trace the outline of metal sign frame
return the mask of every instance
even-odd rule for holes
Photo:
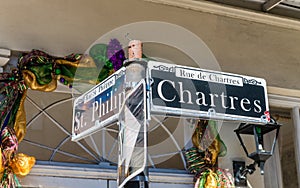
[[[165,63],[154,61],[148,61],[148,73],[151,81],[150,104],[151,114],[165,114],[169,116],[180,116],[221,120],[230,120],[246,122],[252,122],[264,124],[269,122],[269,108],[267,94],[266,83],[265,79],[222,72],[208,70]],[[248,95],[253,98],[251,110],[252,110],[252,115],[258,112],[256,117],[247,116],[248,111],[250,108],[250,100],[248,99]],[[236,102],[244,110],[242,113],[237,110]],[[205,94],[208,99],[210,96],[210,105],[204,101]],[[191,96],[196,93],[202,97],[203,97],[201,101],[195,96]],[[238,96],[242,96],[244,97],[237,102]],[[226,91],[233,96],[226,96]],[[219,101],[219,107],[216,103],[217,98]],[[195,105],[196,102],[201,103],[199,106]],[[199,92],[199,89],[206,90],[203,92]],[[226,108],[220,110],[221,105]],[[184,87],[189,88],[194,91],[190,91]],[[212,90],[212,93],[204,93]],[[232,94],[233,90],[237,93]],[[257,95],[256,90],[258,90]],[[257,97],[256,102],[255,97]]]

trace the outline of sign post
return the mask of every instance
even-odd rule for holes
[[[132,62],[126,67],[124,67],[84,94],[76,99],[74,103],[73,116],[72,141],[77,141],[86,137],[113,123],[119,122],[119,128],[118,139],[119,143],[118,160],[118,175],[117,183],[119,188],[125,187],[126,188],[148,188],[147,151],[147,124],[151,114],[197,118],[221,120],[230,120],[262,124],[267,124],[270,120],[268,101],[266,87],[266,83],[264,79],[228,73],[207,70],[153,61]]]
[[[117,180],[119,188],[127,187],[134,188],[136,187],[141,188],[148,188],[148,173],[146,169],[147,157],[147,133],[146,100],[146,91],[145,82],[143,79],[127,96],[123,105],[120,112],[119,121],[119,134],[118,138],[119,142],[118,170],[118,178]]]

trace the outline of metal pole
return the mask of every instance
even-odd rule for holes
[[[142,60],[138,61],[129,62],[126,66],[126,92],[128,92],[141,80],[146,78],[146,61]],[[124,188],[147,188],[149,187],[148,170],[147,164],[143,172],[141,173],[135,177],[125,184]],[[143,139],[148,139],[147,137]],[[143,134],[142,132],[139,134]],[[148,156],[148,155],[149,154],[145,155]]]
[[[294,107],[292,110],[292,115],[295,133],[294,134],[295,152],[295,160],[297,165],[296,166],[297,170],[298,186],[300,188],[300,183],[299,185],[300,179],[300,122],[299,107]]]

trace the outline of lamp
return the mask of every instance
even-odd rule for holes
[[[256,163],[260,169],[260,171],[263,176],[264,172],[264,167],[265,161],[273,155],[275,148],[279,131],[281,125],[277,123],[274,119],[271,119],[271,123],[265,124],[241,123],[238,128],[233,131],[236,133],[239,140],[248,158],[254,160],[254,163],[247,166],[239,170],[240,177],[237,177],[242,179],[245,178],[248,173],[251,174],[254,172]],[[241,135],[253,135],[255,141],[256,151],[249,153],[245,145]],[[264,139],[264,135],[269,133],[275,131],[276,129],[276,131],[270,151],[267,151],[265,146]]]

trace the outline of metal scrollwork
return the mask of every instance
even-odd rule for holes
[[[262,83],[254,79],[249,79],[243,78],[243,82],[246,84],[257,85]]]
[[[125,70],[120,71],[117,75],[116,73],[116,78],[114,79],[117,79],[121,77],[125,74]]]
[[[169,67],[162,65],[157,65],[159,66],[155,66],[153,67],[161,71],[170,72],[175,72],[175,67]]]

